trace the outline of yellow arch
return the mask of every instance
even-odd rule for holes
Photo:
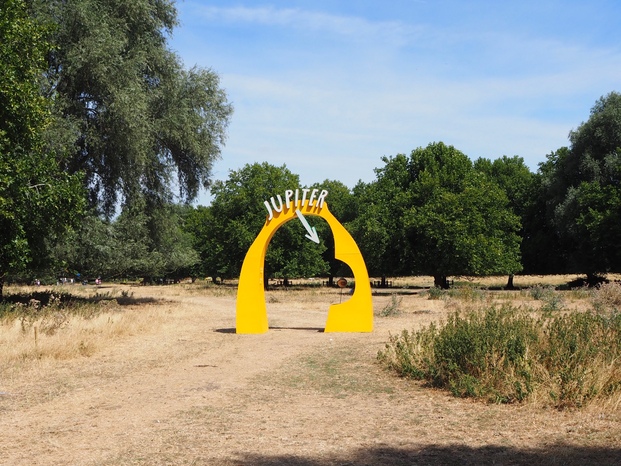
[[[288,207],[284,205],[281,212],[273,212],[273,218],[267,221],[245,256],[240,276],[237,297],[236,322],[236,332],[244,334],[264,333],[268,331],[268,322],[264,288],[264,264],[266,251],[271,239],[278,228],[296,216],[296,208],[304,215],[312,215],[324,218],[328,223],[333,233],[335,244],[335,258],[344,262],[350,267],[354,275],[355,289],[350,299],[343,303],[330,305],[324,332],[371,332],[373,327],[373,315],[371,291],[367,269],[359,249],[351,235],[330,212],[325,201],[321,208],[317,205],[311,206],[307,200],[302,207],[291,202]]]

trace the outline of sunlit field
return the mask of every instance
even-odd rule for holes
[[[501,290],[507,277],[479,278],[454,277],[451,290],[434,290],[432,277],[390,278],[392,288],[373,288],[374,330],[369,334],[322,333],[330,304],[347,301],[350,290],[317,286],[317,280],[293,280],[294,287],[270,286],[266,294],[270,330],[263,335],[235,335],[235,281],[215,285],[206,279],[164,286],[107,283],[99,286],[6,287],[0,327],[0,427],[5,432],[0,447],[5,464],[342,464],[447,464],[457,457],[475,463],[523,464],[616,464],[621,455],[621,399],[620,395],[587,397],[582,405],[554,405],[537,389],[522,399],[495,398],[483,390],[478,396],[432,385],[388,367],[378,356],[407,329],[410,334],[444,324],[456,313],[464,316],[491,308],[515,309],[515,314],[556,317],[595,312],[602,315],[621,306],[620,286],[614,283],[595,289],[564,289],[577,276],[517,277],[512,291]],[[618,359],[605,369],[618,375]]]

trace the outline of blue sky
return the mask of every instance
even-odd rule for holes
[[[357,0],[345,1],[184,1],[177,2],[180,23],[169,43],[188,67],[195,65],[216,70],[235,109],[221,160],[214,165],[214,179],[227,179],[228,173],[249,163],[266,161],[277,166],[284,164],[306,185],[336,178],[352,188],[359,180],[369,182],[375,178],[373,169],[382,165],[381,156],[405,153],[435,141],[450,143],[473,159],[520,155],[534,172],[548,153],[568,144],[567,133],[588,118],[590,109],[598,98],[612,91],[621,91],[621,1],[549,1]],[[208,204],[208,195],[204,192],[198,203]]]

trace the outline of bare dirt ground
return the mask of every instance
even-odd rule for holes
[[[189,290],[188,286],[131,287],[135,303],[123,308],[124,313],[149,313],[151,324],[81,357],[60,360],[45,358],[0,370],[0,465],[355,465],[466,464],[621,465],[621,410],[603,406],[575,411],[544,410],[533,405],[491,405],[457,398],[390,375],[378,366],[374,358],[391,333],[416,328],[443,317],[448,311],[446,302],[428,300],[415,291],[402,295],[402,312],[395,316],[375,318],[375,330],[369,334],[322,333],[329,304],[344,299],[338,291],[293,293],[286,291],[267,292],[270,332],[260,335],[235,334],[235,290],[222,288],[221,292]],[[390,294],[374,296],[374,308],[381,311],[391,300]]]

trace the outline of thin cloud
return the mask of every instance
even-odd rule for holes
[[[342,4],[332,11],[310,2],[299,8],[267,6],[210,6],[188,1],[179,4],[181,27],[175,31],[173,45],[186,61],[215,69],[235,106],[228,142],[215,168],[217,177],[226,178],[229,169],[238,169],[246,163],[265,161],[279,165],[286,163],[307,185],[328,178],[339,179],[351,187],[360,179],[371,181],[383,155],[405,153],[436,140],[451,144],[471,157],[497,158],[503,155],[522,155],[533,170],[548,153],[568,143],[567,133],[588,118],[589,109],[600,96],[621,88],[621,49],[616,23],[602,24],[602,16],[584,18],[588,11],[607,7],[610,17],[616,17],[613,5],[582,6],[580,13],[565,9],[562,13],[563,28],[556,24],[558,13],[551,7],[536,9],[533,2],[510,7],[502,2],[490,10],[485,2],[435,4],[386,6],[380,15],[361,4],[352,9]],[[515,21],[509,12],[519,8],[522,19]],[[545,16],[530,17],[531,9]],[[600,25],[609,31],[604,39]]]
[[[422,36],[424,28],[407,25],[398,21],[370,21],[361,17],[336,15],[326,13],[294,8],[276,8],[271,6],[255,7],[237,6],[233,7],[195,6],[196,11],[205,19],[211,21],[225,21],[231,23],[245,23],[249,25],[275,26],[317,33],[324,32],[350,38],[373,40],[381,39],[387,42],[397,45],[402,45]]]

